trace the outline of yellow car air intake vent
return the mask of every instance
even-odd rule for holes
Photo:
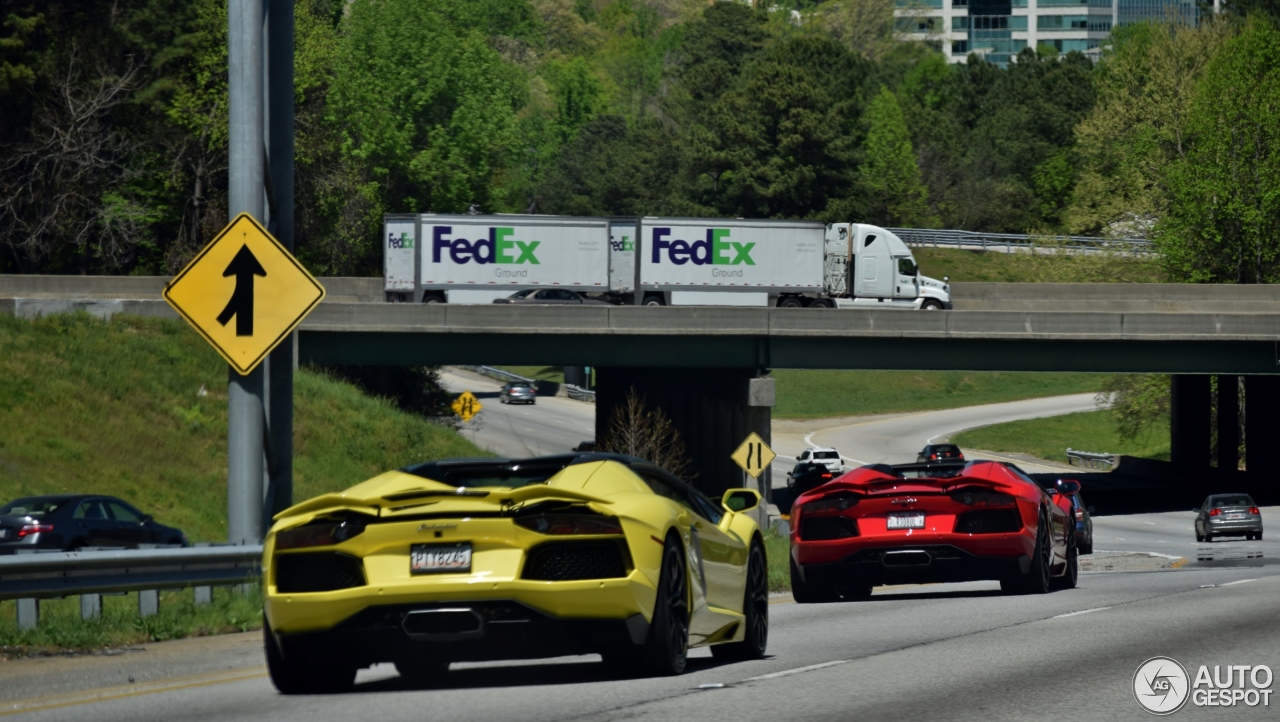
[[[274,562],[275,568],[274,574],[278,593],[294,593],[323,592],[362,586],[366,584],[360,559],[334,552],[284,554],[276,555]]]

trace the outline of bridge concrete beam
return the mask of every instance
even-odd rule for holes
[[[1221,470],[1234,470],[1238,469],[1240,434],[1239,411],[1239,377],[1234,375],[1220,375],[1217,379],[1217,467]]]
[[[752,394],[752,381],[758,375],[754,369],[718,368],[661,369],[629,367],[605,367],[596,369],[596,438],[598,443],[607,437],[613,419],[633,389],[649,409],[661,410],[671,422],[686,447],[693,469],[691,483],[715,501],[728,489],[751,485],[767,496],[771,481],[768,469],[757,481],[751,481],[731,459],[730,455],[752,431],[770,443],[772,395]]]
[[[1210,465],[1211,437],[1211,412],[1210,375],[1180,375],[1171,377],[1171,462],[1182,468],[1207,469]]]

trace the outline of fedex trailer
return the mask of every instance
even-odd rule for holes
[[[920,309],[948,308],[950,304],[948,283],[921,276],[910,249],[894,233],[869,224],[771,220],[676,218],[596,218],[504,215],[486,216],[423,214],[387,216],[384,231],[385,275],[387,299],[432,303],[486,303],[521,289],[557,286],[620,304],[667,305],[735,305],[834,308],[861,307]]]
[[[384,228],[384,263],[385,289],[390,299],[434,303],[487,303],[523,288],[556,287],[587,293],[607,293],[610,289],[611,255],[611,228],[609,219],[511,215],[500,216],[417,214],[386,216]]]

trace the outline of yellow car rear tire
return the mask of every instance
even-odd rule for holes
[[[743,607],[745,632],[743,641],[721,644],[712,646],[711,650],[715,658],[727,661],[743,661],[763,658],[767,649],[769,596],[768,583],[768,571],[765,552],[761,543],[756,539],[752,544],[748,565]]]
[[[645,665],[652,674],[660,676],[672,676],[681,674],[686,670],[689,632],[688,578],[682,546],[674,534],[669,536],[665,545],[653,617],[644,651]]]
[[[264,621],[264,645],[269,675],[273,684],[280,693],[287,695],[338,693],[348,691],[353,686],[357,670],[354,666],[343,664],[340,660],[310,659],[297,659],[286,657],[280,649],[268,624]]]

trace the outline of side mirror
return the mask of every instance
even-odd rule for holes
[[[1060,492],[1067,495],[1073,494],[1079,492],[1081,488],[1079,482],[1072,480],[1061,480],[1057,482],[1057,487]]]
[[[146,524],[144,523],[149,523],[153,521],[153,516],[149,514],[143,514],[141,518],[141,523]]]
[[[1087,506],[1086,509],[1087,513],[1091,515],[1095,515],[1096,511],[1094,506]]]
[[[737,513],[751,510],[757,507],[761,501],[761,497],[759,493],[752,489],[731,489],[726,491],[722,498],[722,506],[728,511]]]

